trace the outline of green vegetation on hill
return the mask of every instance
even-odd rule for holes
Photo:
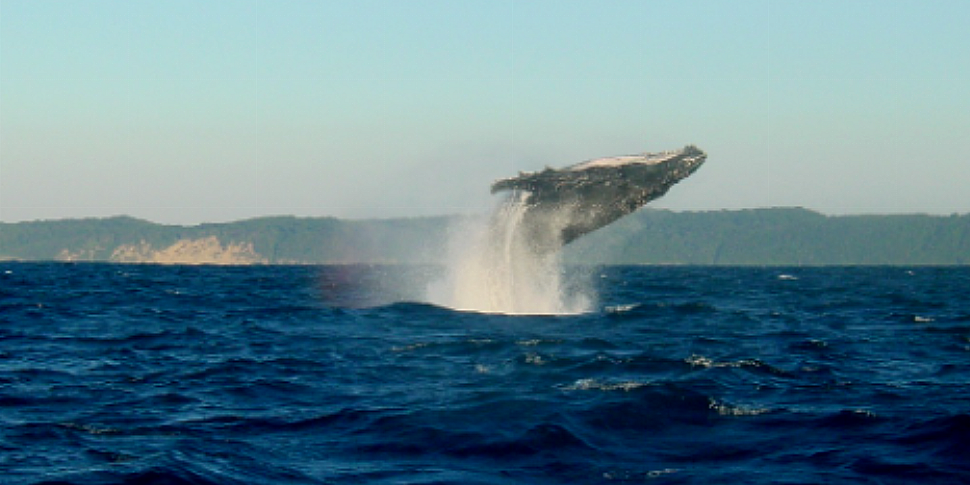
[[[598,232],[580,240],[566,252],[571,260],[621,264],[780,265],[970,265],[970,215],[953,216],[902,215],[825,216],[808,210],[795,208],[776,208],[734,211],[682,212],[645,210],[619,221],[607,230]]]
[[[790,265],[970,265],[970,215],[937,216],[901,215],[827,216],[803,209],[781,208],[732,211],[680,212],[644,209],[571,244],[564,252],[567,262],[602,264]],[[149,248],[159,252],[181,241],[195,241],[214,237],[222,244],[250,248],[259,261],[271,264],[306,263],[431,263],[443,260],[449,226],[457,218],[439,217],[375,220],[344,220],[328,218],[265,217],[229,223],[177,226],[161,225],[128,217],[9,223],[0,223],[0,259],[119,261],[120,248],[129,248],[128,256],[147,252],[132,252],[131,248]]]
[[[111,261],[119,248],[147,246],[154,250],[163,250],[180,241],[214,237],[223,244],[251,244],[253,251],[269,264],[333,263],[403,263],[432,262],[438,254],[426,246],[425,241],[443,241],[447,218],[425,218],[353,221],[328,218],[267,217],[227,223],[180,226],[161,225],[128,217],[115,217],[104,219],[93,219],[0,223],[0,259]]]

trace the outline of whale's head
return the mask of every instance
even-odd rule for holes
[[[616,193],[618,188],[631,189],[638,188],[651,194],[650,201],[664,194],[669,187],[694,173],[706,160],[707,155],[695,146],[689,145],[682,149],[662,152],[599,158],[559,169],[548,168],[544,171],[523,173],[516,177],[502,179],[494,182],[491,188],[492,193],[510,190],[528,191],[532,194],[531,203],[562,200],[576,196],[590,196],[595,194]]]
[[[591,160],[567,167],[561,170],[591,181],[621,179],[636,184],[676,183],[694,173],[706,160],[706,154],[695,146],[690,145],[680,150],[611,157],[607,157]]]

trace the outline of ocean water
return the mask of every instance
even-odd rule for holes
[[[512,315],[455,310],[422,302],[437,269],[393,266],[225,267],[32,263],[0,263],[0,484],[332,484],[785,483],[969,483],[970,474],[970,268],[781,268],[647,267],[566,268],[564,281],[578,274],[590,284],[588,311],[558,315]]]

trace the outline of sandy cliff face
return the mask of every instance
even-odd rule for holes
[[[198,239],[183,239],[165,248],[157,249],[144,241],[137,244],[121,245],[113,251],[110,260],[114,262],[137,263],[182,264],[207,264],[222,265],[255,264],[267,263],[266,259],[260,256],[254,249],[252,243],[230,243],[223,245],[215,235]]]

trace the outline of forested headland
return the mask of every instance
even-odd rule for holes
[[[800,208],[760,209],[690,212],[644,209],[571,244],[563,251],[566,262],[581,264],[796,265],[970,265],[970,214],[946,216],[916,215],[878,215],[828,216]],[[442,262],[446,254],[450,230],[458,226],[459,216],[362,220],[327,218],[266,217],[233,222],[188,226],[164,225],[122,216],[109,218],[0,223],[0,259],[35,261],[105,261],[139,263],[258,264],[418,264]]]

